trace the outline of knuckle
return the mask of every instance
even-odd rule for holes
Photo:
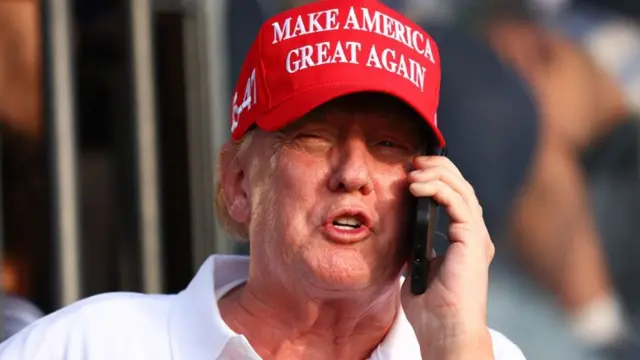
[[[476,197],[476,193],[475,189],[470,182],[468,182],[465,178],[465,184],[466,190],[469,195],[474,198]]]
[[[488,240],[487,248],[488,258],[489,261],[493,260],[494,256],[495,256],[496,250],[495,246],[491,240]]]
[[[435,182],[434,187],[434,194],[436,194],[441,197],[443,201],[450,196],[446,191],[446,187],[445,183],[440,180],[439,180]]]

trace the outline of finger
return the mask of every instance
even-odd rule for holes
[[[448,185],[442,181],[438,180],[434,180],[429,182],[421,182],[410,184],[409,188],[411,193],[417,197],[431,197],[442,206],[443,206],[453,222],[462,223],[474,223],[475,220],[468,205],[459,193],[455,191]]]
[[[442,181],[450,186],[461,195],[468,205],[471,210],[472,214],[477,221],[483,221],[483,210],[475,193],[475,191],[469,182],[453,173],[451,169],[440,166],[432,166],[430,165],[423,169],[415,170],[409,173],[408,180],[410,183],[425,182],[436,180]]]
[[[427,168],[416,170],[411,172],[408,177],[409,183],[423,182],[427,182],[435,180],[439,180],[447,184],[454,190],[460,194],[470,207],[472,209],[477,209],[479,204],[476,194],[471,184],[463,178],[453,173],[451,169],[441,166],[428,166]]]
[[[453,173],[459,177],[464,178],[461,172],[455,164],[448,158],[444,156],[419,156],[414,159],[414,165],[416,169],[422,169],[431,166],[442,166],[448,169]]]

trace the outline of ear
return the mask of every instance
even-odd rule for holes
[[[246,223],[249,221],[251,208],[249,187],[247,173],[242,167],[238,159],[235,147],[230,143],[226,143],[220,151],[220,179],[222,190],[227,212],[232,219],[239,223]]]

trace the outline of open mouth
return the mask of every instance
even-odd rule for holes
[[[338,229],[347,230],[359,229],[362,225],[362,221],[356,216],[339,216],[332,221],[332,225]]]
[[[329,241],[339,244],[343,244],[350,245],[365,240],[371,235],[373,222],[366,212],[362,209],[342,207],[329,214],[325,223],[324,228],[325,234]]]

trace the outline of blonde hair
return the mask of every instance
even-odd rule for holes
[[[230,216],[221,182],[221,175],[225,168],[229,164],[222,164],[224,152],[229,151],[233,152],[231,160],[235,160],[243,155],[250,146],[256,130],[251,130],[240,140],[233,143],[230,148],[223,147],[220,151],[217,158],[216,175],[215,211],[218,222],[221,226],[223,231],[228,235],[239,240],[248,241],[249,238],[247,225],[236,221]]]

